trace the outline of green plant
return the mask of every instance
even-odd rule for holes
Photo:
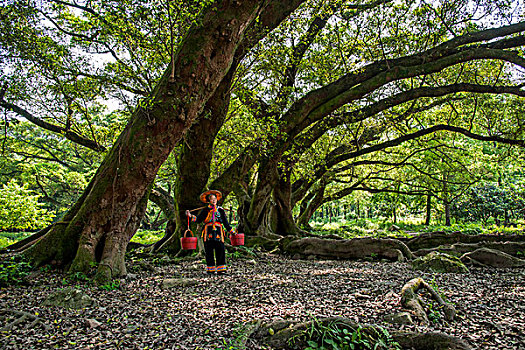
[[[242,257],[242,253],[239,251],[235,251],[231,253],[228,253],[228,255],[229,257],[234,259],[238,259]]]
[[[400,350],[399,344],[395,342],[387,330],[381,327],[366,327],[359,325],[356,328],[340,321],[330,321],[327,325],[317,319],[313,318],[308,328],[300,334],[291,338],[290,342],[293,343],[300,341],[307,343],[305,350],[363,350],[367,349],[374,350]]]
[[[441,307],[442,306],[437,306],[436,308],[432,302],[431,302],[427,305],[428,311],[428,315],[429,321],[431,321],[433,323],[438,323],[442,319],[442,315],[440,311]]]
[[[99,286],[98,288],[104,290],[108,291],[112,291],[120,288],[120,280],[116,279]]]
[[[50,272],[52,268],[51,265],[43,265],[45,266],[41,266],[40,269],[41,272],[46,273]]]
[[[14,256],[10,258],[2,261],[0,261],[0,287],[2,287],[10,285],[23,283],[28,275],[32,268],[29,262],[28,262],[19,256]]]
[[[75,273],[70,273],[68,276],[71,281],[76,282],[84,282],[89,281],[89,277],[87,275],[82,272],[73,272]]]
[[[254,324],[240,324],[235,327],[232,332],[232,337],[227,340],[223,338],[223,347],[219,347],[218,350],[241,350],[246,348],[245,344],[247,339],[250,334],[250,330],[254,327]]]
[[[430,279],[429,285],[440,295],[443,300],[444,301],[448,301],[448,297],[440,290],[436,280],[435,279],[435,275],[432,279],[431,281]]]
[[[0,249],[4,248],[14,243],[15,243],[15,241],[11,239],[4,237],[0,236]]]

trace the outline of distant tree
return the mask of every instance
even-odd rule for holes
[[[19,185],[15,180],[11,180],[0,188],[0,230],[33,230],[42,228],[48,225],[54,217],[54,213],[43,208],[43,204],[39,202],[40,196],[27,188],[27,184]]]

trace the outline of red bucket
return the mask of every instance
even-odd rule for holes
[[[231,245],[234,246],[243,246],[244,244],[244,234],[242,233],[237,233],[235,234],[231,234],[230,237]]]
[[[181,237],[181,246],[183,250],[195,250],[197,245],[197,237],[194,237],[192,231],[188,229],[184,233],[183,237]],[[185,237],[188,232],[191,234],[191,237]]]

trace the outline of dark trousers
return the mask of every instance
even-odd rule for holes
[[[208,267],[223,266],[225,265],[225,246],[223,242],[219,240],[208,239],[204,242],[206,261]]]

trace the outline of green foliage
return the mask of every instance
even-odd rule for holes
[[[440,311],[442,307],[438,305],[436,307],[433,302],[429,302],[427,306],[428,312],[427,310],[428,319],[433,323],[439,323],[440,321],[443,317]]]
[[[1,232],[0,230],[0,249],[6,247],[23,239],[24,239],[32,234],[31,232]]]
[[[525,188],[522,183],[518,186],[501,186],[496,183],[485,182],[470,189],[467,194],[455,203],[453,207],[453,214],[460,219],[470,222],[481,221],[486,224],[493,217],[497,223],[506,213],[508,215],[513,212],[521,212],[525,211]]]
[[[242,253],[239,251],[235,251],[231,253],[228,252],[227,255],[229,258],[237,259],[240,259],[242,257]]]
[[[15,180],[11,180],[0,189],[0,230],[19,229],[19,230],[34,229],[39,229],[48,225],[54,217],[55,214],[43,208],[43,204],[38,201],[40,197],[29,190],[27,184],[20,186]]]
[[[162,230],[150,231],[152,230],[138,230],[134,236],[132,237],[131,242],[133,242],[143,244],[151,244],[156,242],[161,239],[164,235],[164,231]]]
[[[254,325],[249,323],[244,324],[240,324],[235,327],[232,332],[232,336],[228,339],[223,339],[223,346],[219,347],[218,350],[242,350],[246,349],[246,344],[245,346],[246,341],[250,334],[250,332]]]
[[[29,262],[25,261],[22,257],[18,256],[13,256],[13,257],[0,261],[0,287],[4,287],[10,285],[23,283],[29,272],[33,269]]]
[[[16,242],[10,238],[4,237],[0,235],[0,249],[4,248],[14,243]]]
[[[120,289],[121,286],[120,281],[121,280],[115,279],[102,285],[99,285],[98,288],[102,290],[109,291]]]
[[[88,276],[85,273],[81,272],[76,272],[68,275],[68,277],[71,281],[76,282],[87,282],[90,280]]]
[[[227,256],[234,259],[239,259],[247,255],[254,257],[257,257],[256,248],[254,247],[238,246],[236,250],[232,252],[227,252]]]
[[[430,279],[429,285],[441,296],[441,297],[444,301],[448,302],[448,298],[440,289],[434,276],[431,281]]]
[[[447,233],[458,232],[475,235],[482,234],[511,234],[522,235],[525,224],[519,224],[513,227],[508,227],[494,224],[490,225],[485,225],[479,222],[461,223],[452,224],[451,226],[439,225],[425,225],[420,223],[406,222],[397,222],[395,225],[400,229],[390,230],[390,226],[394,225],[390,222],[385,222],[379,219],[361,219],[353,221],[345,220],[331,222],[329,226],[325,225],[313,225],[314,233],[322,235],[335,234],[347,239],[361,237],[390,238],[409,237],[416,233],[435,232],[443,232]]]
[[[136,268],[138,266],[165,266],[174,264],[174,263],[182,258],[172,258],[166,255],[146,253],[141,251],[137,249],[138,250],[133,250],[126,252],[126,259],[130,261],[132,268]]]
[[[330,321],[326,326],[314,317],[308,328],[300,335],[295,337],[290,340],[292,344],[299,341],[307,343],[308,347],[304,350],[363,350],[367,349],[374,350],[394,350],[401,349],[398,343],[394,341],[392,337],[387,330],[381,327],[368,327],[358,326],[354,328],[340,321]]]

